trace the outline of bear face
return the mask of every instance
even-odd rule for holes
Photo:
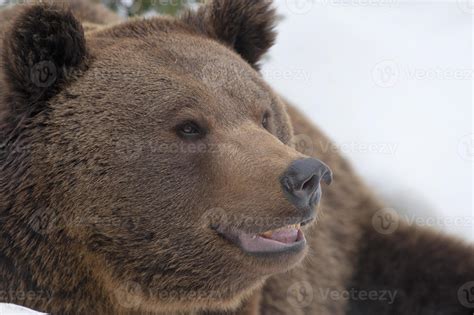
[[[6,112],[3,124],[8,147],[23,146],[29,149],[19,154],[9,151],[2,159],[2,169],[6,174],[1,195],[17,222],[27,223],[31,232],[47,239],[66,239],[71,251],[60,254],[77,258],[104,290],[110,293],[130,284],[139,288],[135,293],[143,310],[167,310],[226,309],[236,307],[239,302],[270,275],[287,270],[302,260],[306,252],[304,237],[298,225],[311,223],[315,216],[315,206],[321,194],[320,179],[330,183],[331,171],[320,161],[309,159],[291,147],[292,129],[282,101],[263,80],[257,71],[259,58],[271,45],[274,14],[267,1],[222,1],[214,2],[177,20],[166,19],[138,20],[84,35],[81,26],[69,12],[50,6],[36,6],[25,10],[5,37],[2,106]],[[38,228],[32,218],[40,218],[48,224]],[[303,206],[300,202],[305,193],[309,199]],[[19,176],[17,169],[26,170]]]

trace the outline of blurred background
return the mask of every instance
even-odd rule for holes
[[[472,170],[474,156],[473,111],[473,47],[472,21],[474,13],[473,0],[416,1],[406,0],[274,0],[281,18],[278,28],[278,42],[265,60],[262,72],[269,83],[303,111],[335,141],[337,149],[350,159],[360,174],[387,204],[410,222],[432,227],[474,241],[474,222]],[[185,6],[197,6],[197,0],[98,0],[123,16],[170,14],[177,14]],[[13,1],[0,0],[0,5]]]

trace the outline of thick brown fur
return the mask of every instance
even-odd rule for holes
[[[471,245],[400,221],[396,230],[383,234],[374,225],[374,217],[384,206],[370,192],[342,156],[332,150],[331,141],[307,119],[271,90],[256,71],[259,59],[273,44],[274,11],[267,0],[216,0],[195,12],[186,12],[180,19],[158,18],[123,22],[106,10],[75,1],[71,9],[44,5],[0,11],[3,63],[0,72],[1,151],[0,156],[0,302],[10,302],[53,314],[295,314],[472,314],[461,302],[458,290],[474,278],[474,250]],[[287,219],[299,219],[300,214],[286,201],[277,178],[293,160],[303,157],[303,153],[325,161],[334,171],[334,184],[325,188],[316,223],[303,228],[309,245],[306,253],[270,260],[243,255],[240,250],[214,233],[209,224],[225,222],[249,231],[257,227],[277,228]],[[210,131],[207,139],[198,144],[185,142],[175,136],[175,124],[190,117],[203,122]],[[37,87],[28,69],[46,59],[59,69],[56,80]],[[394,293],[394,301],[340,297],[347,290]],[[268,131],[258,124],[264,109],[273,112]],[[82,28],[79,22],[115,25]],[[42,16],[38,28],[31,21]]]

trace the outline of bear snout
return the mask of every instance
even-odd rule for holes
[[[328,166],[319,160],[311,158],[307,158],[293,161],[281,177],[280,180],[282,188],[289,201],[299,209],[305,210],[312,209],[319,203],[321,196],[320,182],[323,181],[329,185],[332,181],[332,171]]]

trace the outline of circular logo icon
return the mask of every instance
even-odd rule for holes
[[[57,69],[54,63],[50,61],[42,61],[32,66],[30,74],[30,78],[33,83],[38,87],[42,88],[46,88],[52,86],[56,82],[57,78]]]
[[[228,217],[226,211],[222,208],[216,207],[207,210],[203,213],[199,221],[199,226],[203,227],[216,226],[223,225],[225,226],[228,221]]]
[[[396,85],[399,79],[400,72],[398,64],[392,60],[384,60],[375,65],[372,72],[372,76],[373,80],[376,85],[381,87],[386,88],[392,87]]]
[[[141,287],[138,283],[131,281],[127,281],[116,288],[114,292],[118,304],[124,308],[131,309],[137,309],[142,302],[143,298],[143,291]]]
[[[286,0],[286,5],[288,9],[291,13],[301,15],[306,14],[310,12],[314,6],[314,4],[315,0]]]
[[[314,147],[313,142],[311,137],[305,134],[299,134],[294,136],[289,145],[299,152],[304,154],[308,156],[311,156],[314,152]]]
[[[58,230],[60,223],[59,219],[56,215],[47,213],[36,213],[30,218],[29,225],[32,230],[37,233],[42,235],[46,235]]]
[[[116,150],[118,157],[122,160],[126,162],[129,162],[137,160],[141,155],[143,150],[142,144],[140,141],[133,139],[129,138],[131,139],[122,139],[116,142]]]
[[[457,0],[457,4],[460,10],[463,12],[470,14],[474,14],[474,1],[472,0]]]
[[[293,307],[298,308],[303,308],[309,306],[312,302],[314,298],[313,289],[310,283],[305,281],[301,281],[293,284],[288,288],[287,293],[287,300]]]
[[[376,212],[372,218],[372,224],[375,230],[380,233],[386,235],[391,234],[397,230],[399,226],[400,222],[400,218],[398,214],[395,210],[391,209],[383,209]]]
[[[458,152],[461,157],[462,158],[469,161],[473,161],[474,159],[474,134],[470,134],[463,136],[460,140],[458,146]]]
[[[458,298],[460,303],[464,306],[468,308],[473,308],[474,310],[474,281],[470,281],[461,286],[458,291]]]

